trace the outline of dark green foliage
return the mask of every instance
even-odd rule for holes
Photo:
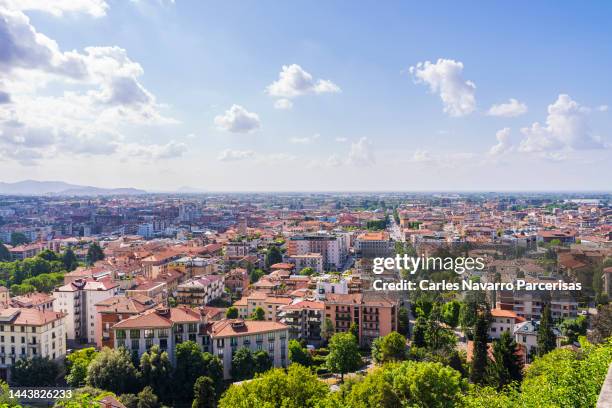
[[[409,312],[407,308],[403,307],[402,306],[399,310],[398,315],[398,332],[406,337],[409,333]]]
[[[476,324],[474,330],[473,353],[470,374],[470,381],[477,384],[484,384],[487,379],[488,354],[487,353],[488,327],[488,320],[484,313],[480,313],[477,318]]]
[[[86,259],[88,264],[91,265],[100,260],[103,260],[105,256],[104,255],[103,251],[100,246],[96,243],[93,243],[89,246]]]
[[[63,254],[61,258],[62,264],[63,262],[64,268],[68,271],[72,271],[78,267],[78,260],[73,250],[69,248]]]
[[[290,340],[288,345],[289,353],[289,359],[294,363],[300,364],[307,367],[312,365],[312,357],[308,351],[304,348],[301,345],[297,340]]]
[[[157,396],[163,401],[171,401],[171,392],[170,388],[172,372],[172,366],[169,358],[167,352],[160,350],[159,346],[153,345],[150,350],[142,355],[140,361],[140,365],[141,381],[143,385],[149,385]]]
[[[223,388],[223,369],[222,364],[219,358],[209,353],[202,353],[196,343],[191,341],[187,341],[176,346],[176,365],[173,377],[173,385],[175,400],[180,402],[191,401],[194,384],[199,377],[205,376],[215,380],[215,389],[218,396]]]
[[[265,264],[268,269],[273,265],[277,263],[281,263],[282,261],[282,253],[278,246],[274,245],[270,245],[268,248],[265,258]]]
[[[415,322],[413,329],[412,340],[412,346],[417,347],[425,347],[425,336],[427,328],[427,320],[423,317],[418,317]]]
[[[213,380],[208,377],[202,376],[197,379],[193,391],[194,395],[194,399],[192,403],[192,408],[213,408],[217,405],[215,402],[217,398]]]
[[[29,241],[25,234],[17,232],[13,232],[11,235],[11,240],[10,245],[15,246],[26,244],[30,242]]]
[[[251,318],[252,320],[261,321],[265,320],[265,312],[262,307],[257,306],[251,316]]]
[[[341,380],[342,382],[346,373],[357,369],[363,364],[359,351],[357,342],[354,336],[349,333],[337,333],[330,338],[329,347],[329,353],[326,359],[326,364],[330,371],[341,374]]]
[[[119,394],[135,391],[138,385],[138,373],[132,362],[131,357],[129,352],[122,348],[118,349],[111,349],[104,347],[88,366],[86,381],[88,385],[113,392]]]
[[[229,307],[226,311],[226,318],[231,319],[233,319],[238,318],[239,312],[238,314],[238,310],[236,307],[232,306],[233,307]]]
[[[555,334],[553,330],[554,326],[552,320],[550,309],[550,305],[551,304],[547,303],[544,308],[538,329],[537,340],[537,350],[539,357],[551,351],[556,348],[556,338]]]
[[[19,359],[11,368],[11,381],[18,386],[25,387],[55,386],[56,380],[59,374],[59,367],[57,363],[47,358],[37,356],[32,358]]]

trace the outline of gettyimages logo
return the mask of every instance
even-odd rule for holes
[[[459,257],[455,258],[449,257],[427,257],[423,255],[419,257],[398,254],[394,257],[383,258],[383,257],[374,258],[373,267],[373,273],[378,274],[382,274],[386,270],[399,270],[403,269],[409,271],[410,274],[415,274],[417,270],[432,271],[430,270],[441,271],[443,270],[447,271],[451,270],[458,274],[462,274],[468,271],[475,270],[480,271],[485,268],[484,258],[480,257],[475,258],[471,257]]]

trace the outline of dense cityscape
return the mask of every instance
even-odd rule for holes
[[[594,406],[612,353],[609,339],[612,329],[612,196],[601,193],[284,193],[178,194],[0,196],[0,332],[0,377],[13,387],[64,387],[75,391],[70,398],[58,399],[57,406],[86,406],[97,401],[103,406],[150,407],[158,406],[239,407],[282,401],[285,407],[397,407],[405,402],[423,407],[452,406]],[[423,281],[433,282],[534,283],[562,282],[579,286],[582,290],[375,290],[372,282]],[[484,268],[459,274],[442,269],[408,271],[397,267],[373,274],[374,259],[406,255],[459,259],[473,256],[484,260]],[[1,398],[10,406],[17,404],[5,388]],[[567,380],[571,375],[581,379],[579,384]],[[272,383],[281,383],[274,392],[268,390]]]

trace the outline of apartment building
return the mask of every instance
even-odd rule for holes
[[[204,351],[208,351],[220,358],[223,364],[224,378],[227,379],[231,378],[231,366],[233,354],[241,347],[246,347],[253,352],[264,351],[268,353],[274,367],[285,367],[289,364],[288,351],[288,327],[284,324],[278,322],[262,321],[254,321],[239,319],[224,319],[211,325],[206,332],[208,338],[203,341],[209,345],[204,346]]]
[[[323,260],[323,267],[326,269],[340,269],[346,260],[348,253],[348,235],[339,233],[330,234],[330,233],[319,232],[315,234],[301,235],[297,235],[290,237],[287,246],[287,256],[292,257],[299,255],[303,255],[317,253],[321,255]]]
[[[516,325],[513,332],[516,343],[524,350],[523,354],[525,359],[524,363],[529,363],[533,357],[537,352],[537,336],[540,322],[537,320],[527,320]],[[561,346],[562,335],[557,328],[553,328],[553,331],[556,337],[556,348]]]
[[[146,296],[136,295],[129,297],[118,295],[99,302],[95,305],[96,309],[96,318],[98,321],[95,326],[98,331],[95,333],[96,345],[99,348],[106,346],[111,348],[114,347],[114,333],[111,329],[112,326],[129,317],[137,315],[158,305],[154,299]]]
[[[500,339],[502,332],[508,332],[512,335],[514,331],[516,324],[520,323],[525,321],[525,319],[519,316],[514,311],[495,308],[491,310],[491,323],[489,327],[489,337],[493,339]]]
[[[44,293],[34,292],[28,294],[11,298],[11,303],[13,307],[22,308],[34,308],[43,311],[47,310],[52,311],[53,309],[54,296]]]
[[[178,285],[176,291],[177,295],[176,299],[179,304],[198,306],[202,306],[206,305],[214,300],[219,298],[223,295],[225,286],[224,276],[220,275],[207,275],[193,278],[183,283]]]
[[[70,283],[57,288],[53,293],[54,300],[53,307],[53,311],[62,312],[66,314],[66,332],[68,340],[84,343],[96,343],[96,333],[101,329],[95,326],[100,323],[96,318],[97,313],[95,305],[100,302],[117,294],[119,285],[110,278],[106,277],[98,280],[94,278],[84,279],[78,279]]]
[[[355,253],[364,258],[389,257],[394,255],[394,244],[388,233],[384,231],[378,232],[366,232],[359,235],[355,242]]]
[[[514,311],[520,317],[530,320],[539,320],[545,304],[549,302],[551,306],[551,315],[553,319],[577,318],[578,303],[571,293],[567,292],[553,291],[549,292],[541,291],[516,291],[497,291],[497,307],[501,309]]]
[[[278,315],[281,323],[285,323],[288,327],[290,339],[303,339],[308,343],[316,346],[320,344],[322,340],[321,335],[321,329],[325,316],[325,304],[321,301],[303,300],[302,299],[285,306],[280,307]]]
[[[347,332],[353,322],[359,327],[359,342],[361,346],[371,345],[372,341],[378,337],[384,336],[393,331],[397,331],[398,321],[399,302],[394,299],[388,298],[381,294],[361,293],[354,294],[327,294],[324,302],[325,306],[325,318],[330,319],[336,332]]]
[[[185,341],[193,341],[199,344],[203,344],[202,339],[203,335],[200,330],[201,323],[207,322],[198,309],[194,309],[187,307],[178,307],[176,308],[165,308],[149,309],[142,313],[127,318],[113,325],[110,329],[115,348],[123,347],[132,352],[136,352],[140,356],[154,345],[167,352],[171,361],[175,361],[175,349],[177,345]]]
[[[319,253],[308,253],[306,254],[298,255],[294,255],[290,257],[290,261],[295,265],[295,270],[298,272],[305,268],[311,268],[317,273],[322,273],[324,269],[323,256]]]
[[[281,307],[288,305],[293,301],[289,296],[275,296],[260,292],[254,292],[246,296],[244,296],[233,304],[238,310],[240,318],[247,319],[252,315],[257,307],[261,307],[265,313],[265,320],[270,321],[275,321],[279,320],[278,313]]]
[[[65,314],[48,310],[43,311],[37,308],[22,308],[8,307],[0,310],[0,379],[5,381],[9,378],[10,368],[18,359],[29,358],[36,356],[47,357],[54,360],[63,359],[66,353]]]
[[[243,268],[236,268],[229,271],[225,276],[225,287],[234,295],[241,295],[247,291],[249,283],[249,277],[247,269]]]

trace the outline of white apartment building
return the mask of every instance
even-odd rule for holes
[[[295,265],[295,271],[298,272],[305,268],[309,267],[313,269],[317,273],[322,273],[324,269],[323,260],[323,256],[318,253],[307,253],[309,254],[298,255],[294,255],[289,258],[289,261]]]
[[[525,319],[519,316],[514,312],[510,310],[505,310],[496,308],[491,310],[491,316],[492,320],[489,329],[489,337],[493,339],[500,339],[502,332],[507,332],[513,335],[516,324],[520,323],[525,321]]]
[[[516,325],[513,332],[516,343],[523,348],[524,352],[525,363],[529,363],[537,351],[537,336],[540,322],[535,320],[529,320],[524,322],[523,322]],[[557,328],[553,328],[556,338],[556,347],[560,347],[562,336],[560,332]]]
[[[224,276],[220,275],[206,275],[192,278],[178,285],[176,290],[177,296],[177,302],[181,304],[197,306],[203,306],[222,296],[224,292],[225,284]]]
[[[336,233],[332,234],[325,232],[320,232],[315,234],[302,235],[298,235],[290,237],[287,245],[288,249],[287,253],[290,258],[296,255],[303,255],[315,253],[321,254],[323,261],[323,267],[327,269],[340,269],[346,260],[348,255],[348,234],[342,233]]]
[[[152,309],[124,320],[114,325],[111,329],[114,333],[114,348],[124,347],[129,351],[136,351],[140,356],[154,345],[167,352],[171,361],[175,361],[175,349],[177,345],[185,341],[194,341],[201,347],[203,352],[208,352],[219,357],[223,363],[225,380],[230,378],[231,363],[234,352],[240,347],[246,347],[255,352],[263,349],[268,353],[275,367],[286,367],[288,363],[288,327],[282,323],[266,321],[246,321],[242,319],[225,319],[209,323],[199,310],[186,307],[165,309]]]
[[[0,309],[0,379],[7,381],[9,376],[10,368],[17,360],[36,356],[47,357],[54,360],[64,359],[66,351],[65,314],[48,310],[44,311],[34,308],[10,308]]]
[[[288,326],[278,322],[245,320],[241,319],[224,319],[213,324],[207,333],[209,337],[203,341],[210,343],[203,351],[208,351],[220,358],[223,364],[224,379],[229,379],[233,354],[241,347],[245,347],[254,352],[265,350],[270,357],[273,367],[285,367],[289,364],[288,351]]]
[[[82,279],[78,279],[70,283],[56,289],[53,294],[54,298],[53,309],[66,314],[66,332],[68,340],[81,342],[96,343],[96,334],[101,329],[96,326],[100,321],[96,317],[96,304],[102,301],[117,295],[119,287],[118,283],[114,282],[108,277],[97,280],[96,278]]]

